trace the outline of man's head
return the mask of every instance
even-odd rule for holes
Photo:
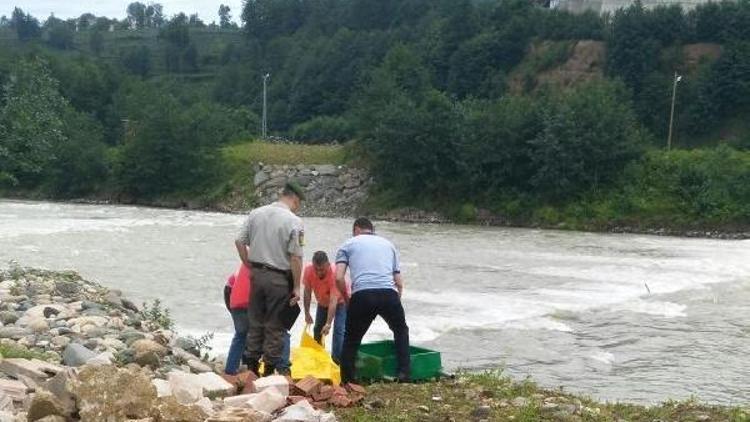
[[[325,278],[330,270],[330,265],[329,260],[327,254],[323,251],[316,251],[313,256],[312,261],[315,272],[319,279]]]
[[[372,222],[368,219],[363,217],[359,217],[361,218],[356,219],[353,225],[353,236],[357,236],[361,234],[369,234],[373,233],[374,229]]]
[[[285,185],[282,191],[281,196],[281,200],[288,205],[291,211],[295,213],[300,209],[301,203],[305,198],[304,192],[302,188],[297,183],[293,181],[288,181]]]

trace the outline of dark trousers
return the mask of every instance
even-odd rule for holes
[[[290,298],[288,277],[281,273],[261,268],[254,268],[253,272],[251,298],[248,313],[248,331],[246,347],[246,356],[255,363],[262,356],[266,365],[275,366],[282,356],[285,338],[288,332],[280,318],[281,312],[288,307]]]
[[[342,383],[352,382],[356,381],[355,361],[362,339],[376,316],[381,316],[385,321],[393,333],[396,349],[398,378],[403,379],[408,379],[410,375],[409,340],[409,331],[406,323],[404,310],[397,292],[391,289],[374,289],[356,292],[351,298],[347,313],[344,341],[341,359],[341,373]]]

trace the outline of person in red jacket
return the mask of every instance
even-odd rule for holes
[[[224,298],[225,304],[231,315],[235,329],[235,333],[231,342],[225,366],[225,373],[229,375],[235,375],[238,371],[243,358],[247,336],[248,326],[248,317],[247,313],[250,299],[251,281],[251,272],[249,268],[242,263],[240,267],[235,274],[230,275],[224,288]],[[290,340],[289,333],[287,332],[282,353],[281,359],[277,365],[277,369],[281,370],[290,369]]]

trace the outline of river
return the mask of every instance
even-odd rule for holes
[[[520,229],[376,222],[376,231],[393,240],[400,250],[406,286],[404,301],[413,343],[442,351],[445,368],[478,370],[502,368],[518,379],[530,376],[541,385],[589,394],[595,398],[646,403],[695,395],[704,401],[726,404],[750,403],[750,242]],[[75,270],[138,301],[161,299],[170,309],[181,333],[197,335],[213,331],[215,352],[226,352],[232,325],[222,302],[222,285],[238,263],[232,240],[244,217],[236,215],[117,206],[84,205],[0,200],[0,266],[14,259],[24,266]],[[305,218],[308,259],[316,249],[332,253],[350,235],[350,219]],[[365,340],[388,338],[388,328],[379,320]],[[293,337],[302,329],[298,321]]]

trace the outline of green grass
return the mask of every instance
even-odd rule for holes
[[[477,374],[460,374],[455,378],[420,384],[374,384],[367,387],[367,395],[362,405],[346,409],[335,409],[334,413],[341,420],[358,422],[409,421],[476,421],[480,418],[474,413],[479,406],[489,406],[489,414],[483,417],[490,421],[610,421],[651,422],[655,420],[674,421],[696,421],[701,420],[743,422],[750,421],[750,408],[704,405],[693,399],[680,402],[669,401],[659,405],[649,407],[631,404],[598,402],[590,398],[567,393],[561,389],[553,390],[539,388],[531,381],[515,382],[497,371]],[[524,404],[512,402],[519,397],[526,399]],[[566,412],[561,410],[567,408],[576,410]]]
[[[248,142],[225,147],[224,152],[229,164],[233,166],[238,164],[243,165],[248,165],[259,162],[266,164],[286,164],[290,165],[305,164],[333,164],[338,165],[346,163],[346,152],[345,147],[338,145],[309,145],[287,144],[278,144],[259,142]]]

